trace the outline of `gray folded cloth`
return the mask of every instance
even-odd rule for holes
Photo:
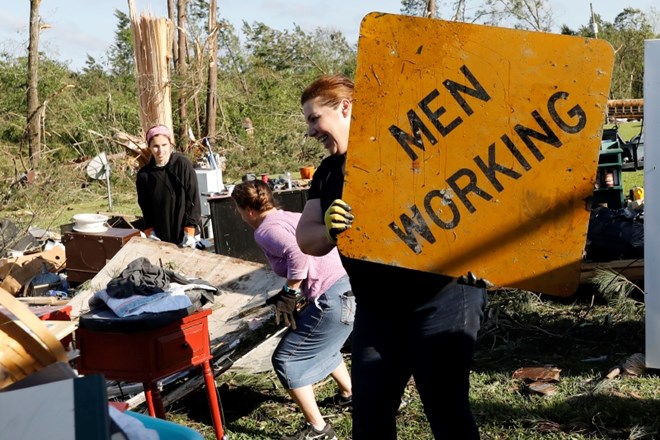
[[[131,262],[118,276],[109,281],[106,290],[109,296],[115,298],[124,298],[134,295],[141,295],[146,296],[161,292],[165,290],[169,287],[170,277],[167,270],[152,264],[146,257],[140,257]]]

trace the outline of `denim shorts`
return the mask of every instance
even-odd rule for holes
[[[339,366],[343,358],[340,350],[352,332],[355,309],[355,300],[350,292],[351,288],[348,277],[344,276],[301,311],[296,322],[297,330],[288,329],[272,355],[272,364],[278,377],[286,389],[293,389],[314,384],[324,379]]]

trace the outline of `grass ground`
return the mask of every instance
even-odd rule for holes
[[[471,402],[484,440],[515,439],[543,440],[552,439],[590,440],[595,439],[660,439],[660,377],[650,371],[639,376],[621,375],[608,379],[607,374],[634,354],[644,352],[644,307],[640,295],[605,297],[587,285],[572,298],[554,298],[527,292],[506,290],[491,293],[486,321],[479,336],[472,374]],[[273,374],[242,375],[229,372],[218,377],[218,381],[229,438],[242,440],[275,439],[295,431],[302,422],[302,417]],[[425,418],[420,400],[411,381],[405,395],[409,403],[398,415],[399,439],[429,440],[433,438]],[[200,391],[169,409],[175,421],[194,427],[209,439],[214,438],[204,394]],[[512,378],[519,367],[553,367],[561,370],[552,395],[536,394],[523,379]],[[351,415],[323,409],[324,414],[337,431],[340,439],[350,439]],[[326,381],[317,388],[318,401],[336,392],[333,381]]]
[[[630,189],[637,186],[642,187],[644,186],[644,174],[643,170],[639,170],[635,171],[623,171],[623,181],[624,195],[627,196]],[[635,135],[638,134],[642,127],[642,122],[634,121],[636,122],[623,123],[618,125],[619,132],[624,140],[627,141]],[[614,124],[609,124],[605,127],[612,127]]]
[[[631,122],[627,122],[615,124],[607,124],[603,127],[610,128],[616,126],[621,137],[626,141],[630,140],[634,135],[638,134],[642,127],[642,121],[633,121]]]
[[[623,179],[624,194],[628,195],[629,190],[637,186],[644,187],[644,174],[643,170],[637,170],[635,171],[629,171],[623,172]]]

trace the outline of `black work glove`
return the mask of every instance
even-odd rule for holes
[[[485,278],[478,278],[469,270],[468,273],[459,277],[457,281],[459,285],[460,284],[486,289],[491,288],[495,285]]]
[[[297,311],[296,307],[298,302],[299,296],[295,293],[288,291],[284,286],[277,294],[267,299],[266,304],[275,306],[275,316],[276,324],[280,325],[280,316],[285,326],[289,327],[294,330],[296,330],[296,317]]]

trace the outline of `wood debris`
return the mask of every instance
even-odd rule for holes
[[[554,384],[559,381],[561,369],[554,367],[545,366],[547,367],[523,367],[516,370],[512,375],[512,379],[519,379],[523,380],[527,389],[535,393],[548,396],[557,393],[557,386]]]
[[[127,153],[130,157],[129,162],[129,166],[134,169],[139,169],[148,163],[151,158],[151,153],[142,137],[132,135],[118,130],[113,136],[113,141],[122,146],[127,150]]]
[[[607,379],[612,379],[620,375],[635,376],[639,376],[643,374],[646,370],[645,356],[641,353],[635,353],[627,358],[624,362],[611,369],[606,376]]]
[[[145,132],[153,125],[162,124],[172,129],[171,81],[169,67],[172,57],[172,36],[173,25],[168,18],[153,16],[149,14],[143,14],[138,18],[133,0],[129,0],[129,8],[134,45],[137,72],[138,94],[140,101],[140,115],[141,127]]]
[[[41,273],[48,272],[56,273],[61,271],[65,268],[66,260],[64,247],[60,246],[55,246],[49,250],[37,253],[11,258],[7,258],[0,260],[0,279],[2,279],[0,286],[16,297],[26,285],[29,284],[30,280]]]

